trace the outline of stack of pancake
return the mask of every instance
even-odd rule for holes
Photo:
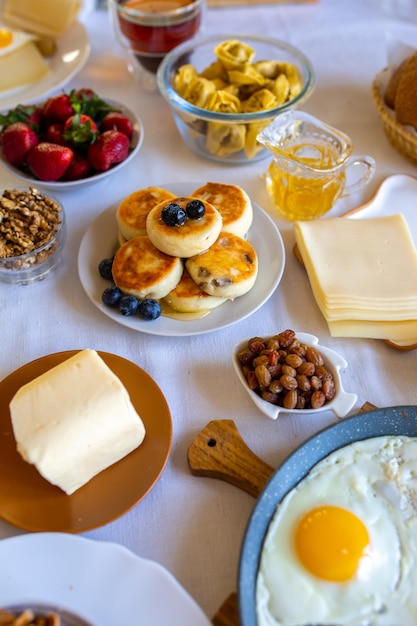
[[[238,186],[219,183],[206,183],[187,196],[180,197],[166,189],[158,187],[149,187],[135,191],[121,202],[116,213],[120,246],[115,255],[113,263],[113,278],[115,283],[124,293],[133,295],[139,299],[154,298],[162,301],[178,312],[191,313],[208,311],[247,293],[254,285],[258,269],[257,253],[246,238],[253,219],[252,203],[245,191]],[[197,219],[187,218],[184,224],[172,226],[165,223],[162,218],[162,210],[170,203],[178,205],[185,210],[188,203],[196,198],[204,204],[204,215]]]

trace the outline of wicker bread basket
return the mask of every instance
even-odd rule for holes
[[[374,104],[382,121],[386,135],[391,144],[405,157],[417,165],[417,132],[413,132],[406,127],[396,121],[393,111],[384,103],[382,95],[382,83],[379,77],[376,77],[372,85],[372,96]]]

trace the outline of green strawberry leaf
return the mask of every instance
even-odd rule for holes
[[[95,92],[86,93],[81,90],[77,90],[73,89],[69,94],[75,113],[81,113],[89,116],[97,122],[101,120],[108,112],[117,110],[115,107],[99,97]]]
[[[28,121],[35,111],[37,106],[29,105],[25,105],[19,104],[15,108],[10,110],[5,114],[0,114],[0,126],[2,130],[11,124],[20,122],[27,123],[35,132],[39,132],[39,125],[31,121]]]
[[[99,132],[95,126],[93,128],[92,122],[88,119],[86,120],[82,117],[86,114],[76,113],[72,118],[71,124],[63,131],[63,138],[74,144],[80,145],[81,144],[89,144],[94,143],[99,133]]]

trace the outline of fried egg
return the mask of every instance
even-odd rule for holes
[[[2,25],[0,25],[0,57],[15,51],[27,44],[36,40],[38,38],[28,33],[21,31]]]
[[[262,550],[256,590],[256,607],[259,626],[297,626],[308,623],[331,624],[337,623],[346,626],[411,626],[417,623],[417,457],[417,439],[403,436],[375,437],[348,445],[331,454],[315,466],[308,476],[297,485],[279,504],[268,529]]]

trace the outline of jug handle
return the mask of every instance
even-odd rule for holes
[[[346,172],[354,168],[362,168],[362,172],[359,178],[351,183],[346,184],[341,197],[345,197],[358,191],[372,179],[376,169],[376,164],[374,159],[368,155],[353,155],[348,161],[346,165]]]

